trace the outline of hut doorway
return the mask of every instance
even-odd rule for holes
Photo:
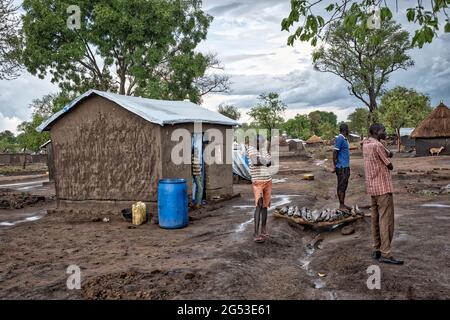
[[[193,133],[192,138],[192,164],[191,162],[193,183],[192,192],[192,201],[196,206],[200,206],[206,198],[205,183],[206,179],[204,159],[204,145],[205,147],[204,138],[204,132],[200,133]]]

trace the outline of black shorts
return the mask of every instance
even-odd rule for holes
[[[346,168],[336,168],[337,181],[338,183],[337,190],[343,192],[344,192],[347,190],[349,178],[350,176],[350,168],[348,167],[344,167]]]

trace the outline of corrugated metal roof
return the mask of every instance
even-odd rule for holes
[[[44,144],[43,143],[40,147],[39,145],[39,149],[43,149],[44,148],[49,144],[51,143],[51,140],[46,141]]]
[[[410,136],[412,132],[415,129],[413,128],[400,128],[400,136]]]
[[[238,125],[238,122],[219,113],[207,109],[188,101],[175,101],[159,100],[128,96],[95,90],[90,90],[72,101],[61,110],[53,115],[36,129],[40,132],[48,130],[51,124],[70,110],[83,100],[93,95],[97,95],[114,102],[124,108],[150,122],[163,126],[167,124],[187,123],[200,122],[214,124],[229,125],[231,126]]]

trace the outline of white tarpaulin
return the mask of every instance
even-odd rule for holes
[[[244,145],[242,145],[235,149],[233,151],[233,173],[247,180],[251,180],[251,176],[249,167],[246,158]]]

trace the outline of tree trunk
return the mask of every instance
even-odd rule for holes
[[[375,121],[375,117],[372,111],[369,111],[368,118],[368,122],[369,128]]]
[[[370,105],[370,109],[369,107],[371,113],[374,113],[377,108],[377,104],[376,97],[375,93],[371,90],[369,92]]]
[[[23,165],[23,169],[27,168],[26,167],[27,156],[26,155],[26,148],[23,149],[24,158]]]
[[[121,76],[120,83],[119,94],[124,95],[126,94],[125,83],[125,79],[121,79],[123,78]]]
[[[401,150],[401,146],[400,135],[400,128],[397,128],[396,131],[397,136],[397,140],[398,152],[402,151]]]
[[[121,66],[119,70],[118,71],[120,85],[119,88],[119,94],[124,95],[126,95],[126,72],[125,68]]]

